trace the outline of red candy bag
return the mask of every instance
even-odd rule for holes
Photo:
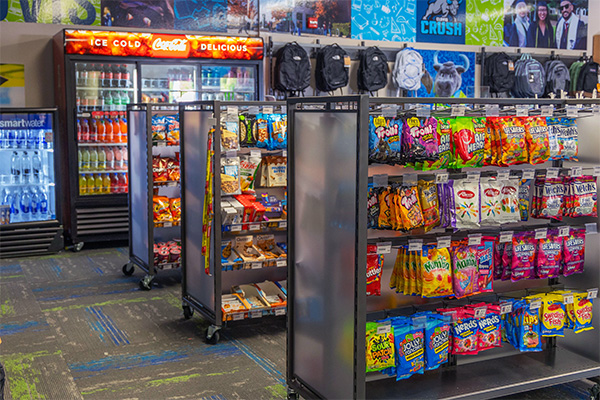
[[[563,268],[563,275],[568,276],[577,273],[583,272],[584,265],[585,245],[585,240],[586,232],[585,228],[575,229],[577,228],[571,228],[568,236],[564,238],[563,259],[564,259]]]
[[[367,245],[367,296],[381,296],[381,279],[383,260],[383,255],[377,255],[377,245]]]
[[[548,232],[547,237],[538,241],[536,264],[536,276],[539,278],[553,278],[559,276],[563,252],[563,238],[558,236],[558,229],[549,229]]]

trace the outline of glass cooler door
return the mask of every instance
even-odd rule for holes
[[[203,65],[201,81],[202,87],[202,93],[201,100],[223,100],[246,101],[258,100],[256,84],[256,67],[252,66],[244,67],[237,67],[210,65]]]
[[[16,113],[0,113],[0,204],[1,215],[4,223],[32,222],[56,219],[56,192],[54,162],[54,122],[52,113]]]
[[[142,64],[141,69],[142,103],[170,103],[198,101],[198,67],[190,65],[148,64]]]

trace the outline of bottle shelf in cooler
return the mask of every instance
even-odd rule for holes
[[[115,143],[108,143],[98,142],[92,143],[84,142],[82,143],[78,143],[79,148],[80,147],[93,147],[106,146],[125,147],[127,146],[127,142]]]
[[[55,183],[54,182],[48,183],[18,183],[6,182],[2,182],[2,186],[9,187],[44,187],[42,188],[49,187],[54,187]]]
[[[143,88],[142,91],[145,92],[199,92],[199,90],[197,89],[176,89],[156,88]]]
[[[11,152],[15,151],[26,152],[24,151],[30,152],[34,152],[38,151],[43,152],[54,152],[54,148],[0,148],[0,152],[6,152],[11,151]]]
[[[113,169],[113,170],[108,169],[102,170],[91,170],[81,169],[80,171],[79,169],[79,174],[99,174],[110,173],[123,173],[127,174],[128,170],[126,169],[121,170],[117,170]]]
[[[81,86],[80,85],[76,86],[77,91],[78,90],[89,90],[110,91],[135,91],[136,89],[132,87],[123,88],[117,87],[103,87],[85,86]]]
[[[203,87],[198,91],[205,92],[221,92],[226,93],[224,92],[247,93],[254,93],[256,88],[252,87],[243,87],[228,89],[217,87]]]

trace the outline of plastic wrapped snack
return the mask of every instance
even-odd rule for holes
[[[262,158],[258,157],[253,157],[250,155],[244,155],[240,157],[240,172],[241,190],[243,191],[254,190],[257,174]]]
[[[153,196],[153,213],[155,222],[169,222],[173,220],[172,215],[170,211],[170,206],[168,197],[163,196]]]
[[[239,121],[235,118],[226,114],[222,119],[221,124],[221,152],[233,151],[237,151],[240,149],[239,134]]]
[[[529,163],[533,165],[543,163],[549,160],[551,155],[550,151],[549,130],[544,117],[529,117],[525,119],[526,135],[527,143],[528,147]]]
[[[241,194],[240,177],[240,161],[239,157],[231,157],[227,158],[221,158],[221,169],[220,173],[221,179],[221,191],[222,195],[234,195]]]
[[[179,117],[178,113],[173,115],[168,115],[164,117],[166,129],[166,140],[169,145],[178,145],[180,141],[180,132]]]
[[[387,323],[390,329],[380,329],[380,324],[373,322],[367,322],[366,327],[366,372],[380,371],[388,368],[395,367],[394,336],[394,331],[390,323]]]
[[[475,167],[481,167],[483,164],[485,141],[485,132],[487,129],[484,122],[481,118],[463,117],[458,117],[452,123],[454,158],[454,168]],[[477,131],[475,128],[475,123],[477,126]]]
[[[402,131],[402,121],[397,118],[392,118],[380,116],[370,116],[369,135],[369,161],[375,163],[383,163],[394,164],[400,162],[400,139]]]
[[[480,226],[480,197],[479,182],[475,182],[464,179],[451,181],[452,190],[453,190],[456,219],[456,228],[460,229],[477,228]]]

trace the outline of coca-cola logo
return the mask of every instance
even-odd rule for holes
[[[495,197],[499,195],[500,193],[501,192],[497,189],[493,188],[489,188],[484,190],[484,194],[488,197]]]
[[[458,196],[461,198],[466,199],[471,199],[475,197],[475,195],[472,191],[466,190],[462,190],[458,192]]]
[[[176,57],[185,58],[188,56],[190,48],[189,43],[187,39],[183,37],[169,38],[158,36],[153,40],[151,45],[153,52],[153,57]]]
[[[517,191],[518,190],[514,187],[510,186],[504,186],[502,189],[502,193],[506,195],[512,195],[516,193]]]

